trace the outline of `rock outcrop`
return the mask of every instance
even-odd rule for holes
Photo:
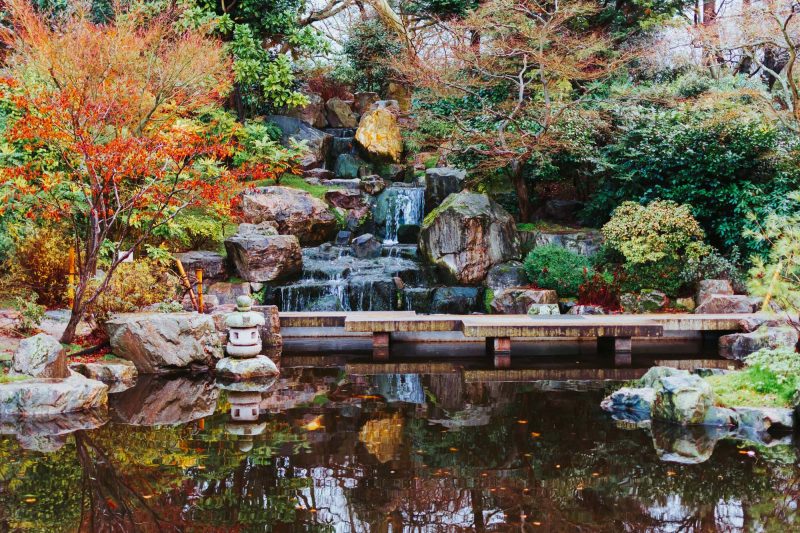
[[[88,379],[78,373],[72,373],[65,379],[47,379],[39,378],[22,380],[0,385],[0,415],[35,416],[43,416],[85,411],[105,408],[107,404],[107,395],[108,387],[99,381]]]
[[[698,282],[698,288],[696,298],[696,304],[700,305],[706,301],[710,296],[715,294],[724,295],[733,295],[734,291],[731,283],[727,280],[720,280],[713,279],[709,280],[702,280]]]
[[[259,355],[255,357],[240,359],[229,357],[222,359],[217,365],[215,371],[218,378],[235,381],[243,381],[279,375],[279,371],[276,365],[267,357],[263,355]]]
[[[466,176],[466,171],[459,169],[447,167],[440,167],[436,168],[427,169],[425,175],[425,201],[426,211],[431,211],[439,205],[451,194],[460,192],[464,187]]]
[[[486,279],[486,286],[496,292],[503,289],[518,287],[522,287],[528,284],[529,282],[522,262],[514,260],[498,264],[492,267],[488,272]]]
[[[703,424],[709,411],[714,403],[714,395],[709,384],[698,376],[686,373],[663,377],[654,383],[655,394],[652,410],[652,418],[682,425],[696,425]]]
[[[741,295],[710,294],[699,304],[695,310],[695,314],[721,314],[744,313],[749,313],[753,312],[753,301],[747,296]]]
[[[665,293],[657,290],[645,289],[638,294],[632,293],[626,293],[620,296],[620,305],[626,313],[652,313],[662,311],[669,305],[669,299]]]
[[[749,355],[761,349],[769,349],[786,348],[794,350],[798,342],[798,331],[792,326],[772,327],[763,325],[755,331],[748,333],[736,333],[722,336],[719,340],[719,353],[723,358],[738,360],[744,360]]]
[[[138,376],[138,372],[134,364],[130,361],[119,359],[111,359],[94,362],[78,363],[70,363],[70,369],[88,378],[109,384],[124,383],[131,383],[135,382]]]
[[[271,222],[277,229],[279,234],[296,236],[303,245],[318,244],[332,239],[336,230],[336,220],[325,202],[302,190],[280,186],[258,187],[243,195],[241,204],[244,221],[251,223]]]
[[[328,126],[325,109],[325,104],[320,96],[316,94],[311,93],[306,95],[308,102],[306,105],[295,107],[288,110],[287,116],[298,119],[315,128],[321,129]]]
[[[513,288],[502,289],[494,292],[494,296],[490,303],[490,307],[494,313],[503,314],[527,314],[531,308],[531,306],[548,304],[555,305],[557,310],[558,298],[556,291],[535,289],[527,287],[517,287]]]
[[[422,226],[419,239],[421,251],[431,263],[436,264],[449,279],[462,284],[477,284],[483,282],[492,266],[518,258],[519,252],[515,221],[504,209],[486,195],[467,191],[448,196],[445,202],[426,217]]]
[[[248,282],[267,282],[287,279],[300,273],[302,269],[302,257],[300,243],[296,235],[267,235],[254,231],[241,231],[225,240],[225,246],[229,259],[233,262],[240,277]]]
[[[334,97],[329,99],[325,104],[327,120],[331,127],[336,128],[356,128],[358,125],[358,119],[348,103],[338,98]]]
[[[395,114],[383,107],[378,107],[364,114],[361,119],[355,137],[355,141],[369,159],[378,162],[387,162],[396,163],[400,162],[403,150],[403,142],[401,132]]]
[[[223,355],[222,346],[212,316],[195,313],[130,313],[116,315],[104,323],[113,352],[119,357],[132,361],[140,373],[148,374],[187,369],[193,366],[209,367]]]
[[[281,143],[288,147],[292,141],[305,144],[307,151],[301,160],[301,166],[305,169],[319,168],[324,166],[333,141],[333,136],[316,129],[300,119],[281,115],[272,115],[267,117],[268,121],[276,125],[281,129],[282,134]]]
[[[216,252],[203,250],[196,250],[183,253],[175,254],[176,258],[181,261],[188,276],[192,282],[196,282],[195,273],[200,268],[203,272],[203,282],[225,281],[228,277],[225,258],[220,254]]]
[[[66,361],[66,354],[65,350],[57,339],[45,333],[40,333],[21,341],[13,357],[12,375],[20,375],[38,378],[66,378],[70,376]]]

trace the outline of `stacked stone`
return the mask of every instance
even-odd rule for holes
[[[275,364],[267,357],[261,354],[262,342],[259,329],[267,323],[264,314],[252,310],[252,300],[247,295],[237,297],[237,309],[226,318],[224,324],[228,330],[228,341],[226,347],[227,357],[219,361],[216,368],[217,376],[223,380],[236,382],[260,380],[278,375],[278,370]],[[236,387],[229,389],[229,398],[232,405],[231,410],[232,419],[240,421],[253,421],[258,419],[262,390],[255,384],[244,388]]]

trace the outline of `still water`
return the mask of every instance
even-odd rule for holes
[[[552,379],[509,381],[511,373],[445,370],[429,372],[377,373],[372,365],[345,365],[322,368],[285,368],[281,377],[260,397],[260,416],[254,423],[231,420],[231,394],[205,378],[140,379],[136,387],[113,395],[109,414],[0,424],[0,527],[0,531],[363,531],[378,532],[545,531],[670,532],[729,531],[800,531],[797,504],[800,493],[800,460],[791,440],[769,447],[712,438],[704,432],[680,432],[672,428],[633,429],[611,421],[597,406],[611,384],[606,381]]]

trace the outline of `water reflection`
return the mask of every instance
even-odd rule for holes
[[[21,529],[56,531],[468,531],[747,531],[796,529],[800,466],[795,445],[754,446],[702,431],[660,427],[633,430],[606,417],[598,407],[604,392],[604,383],[477,381],[457,370],[425,375],[348,373],[339,368],[288,369],[274,382],[246,391],[200,379],[169,380],[147,379],[113,398],[110,422],[94,429],[79,428],[58,446],[27,449],[14,437],[0,437],[0,532]],[[260,416],[255,420],[235,420],[236,394],[258,394]]]

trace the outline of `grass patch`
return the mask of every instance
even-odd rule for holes
[[[539,231],[549,233],[569,233],[574,232],[577,230],[588,230],[592,228],[582,228],[564,225],[554,222],[540,220],[529,223],[518,223],[517,226],[518,231],[525,232],[530,232]]]
[[[735,407],[739,406],[752,407],[789,407],[795,392],[794,383],[781,382],[775,373],[756,367],[752,367],[745,370],[719,375],[714,375],[704,378],[710,385],[716,396],[718,406]]]
[[[337,190],[342,188],[340,187],[322,185],[315,185],[307,183],[302,176],[284,176],[280,181],[280,186],[284,186],[297,189],[303,190],[320,199],[324,199],[325,193],[331,190]],[[272,180],[263,180],[250,183],[256,186],[274,186],[275,182]]]
[[[5,384],[23,381],[30,378],[24,376],[9,376],[4,372],[0,371],[0,384]]]

